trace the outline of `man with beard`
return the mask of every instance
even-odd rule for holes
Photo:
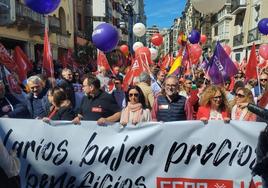
[[[177,121],[188,120],[192,119],[192,109],[189,102],[188,102],[186,98],[178,94],[178,89],[179,85],[177,77],[173,76],[168,76],[170,77],[167,77],[164,84],[163,93],[156,98],[153,107],[152,112],[152,116],[153,120],[166,122],[173,121]]]

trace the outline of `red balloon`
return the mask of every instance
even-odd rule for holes
[[[265,60],[268,60],[268,44],[262,44],[259,48],[259,53],[261,57]]]
[[[228,55],[230,55],[232,51],[231,47],[227,45],[224,45],[223,47],[225,51],[227,54]]]
[[[155,35],[154,33],[151,39],[151,42],[156,46],[160,46],[163,42],[163,38],[161,34],[157,33]]]
[[[207,36],[205,35],[201,35],[200,39],[200,43],[203,44],[205,44],[207,40]]]
[[[148,64],[152,64],[151,57],[151,53],[148,47],[141,47],[137,49],[136,49],[135,53],[135,57],[137,58],[141,57],[142,59],[142,61],[146,62],[147,60]]]
[[[128,55],[129,51],[129,50],[128,46],[124,44],[125,45],[121,45],[120,47],[120,51],[126,56]]]
[[[202,54],[202,49],[200,45],[198,44],[195,44],[191,45],[189,50],[190,58],[191,62],[194,64],[196,64],[199,60]]]

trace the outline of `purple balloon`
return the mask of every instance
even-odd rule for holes
[[[107,23],[103,23],[97,26],[92,34],[92,40],[95,46],[100,50],[104,52],[108,52],[113,50],[117,45],[119,40],[119,35],[117,29],[112,25]]]
[[[263,18],[263,19],[259,21],[258,26],[258,28],[261,33],[265,35],[268,35],[268,18]]]
[[[62,0],[24,0],[26,5],[34,11],[41,14],[48,14],[53,12],[59,5],[61,1]]]
[[[201,35],[200,35],[199,31],[195,30],[192,30],[188,37],[189,40],[191,44],[195,44],[199,42],[200,40]]]

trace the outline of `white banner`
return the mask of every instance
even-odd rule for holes
[[[112,188],[178,188],[182,187],[189,188],[247,188],[251,177],[251,168],[255,161],[255,149],[260,131],[264,129],[265,124],[253,122],[231,121],[230,125],[219,121],[210,121],[206,126],[200,121],[186,121],[166,123],[153,122],[132,126],[123,127],[118,124],[105,127],[97,126],[95,122],[84,122],[80,125],[65,124],[52,126],[38,120],[5,119],[0,118],[0,136],[8,149],[16,149],[22,165],[20,174],[23,187],[60,187],[64,188],[73,187]],[[258,187],[262,187],[259,178],[254,178]]]

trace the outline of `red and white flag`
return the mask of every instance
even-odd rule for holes
[[[51,48],[48,35],[48,31],[49,30],[45,29],[44,42],[43,59],[43,65],[42,67],[43,71],[47,77],[54,77],[54,68],[52,55]]]
[[[0,63],[6,67],[10,72],[14,72],[18,74],[19,68],[15,62],[13,58],[2,44],[0,42]]]

